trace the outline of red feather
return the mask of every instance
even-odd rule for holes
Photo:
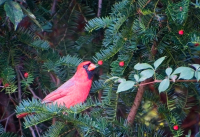
[[[64,105],[68,108],[77,104],[82,103],[86,100],[90,90],[92,83],[92,78],[90,79],[89,80],[88,75],[85,68],[82,66],[86,65],[90,65],[87,67],[93,70],[90,71],[93,71],[95,65],[89,61],[85,61],[87,62],[82,62],[82,63],[78,65],[77,70],[73,77],[58,88],[54,91],[47,95],[42,101],[42,103],[51,103],[55,104],[56,103],[59,105]],[[17,114],[17,118],[21,118],[29,114],[27,113],[23,113],[18,115]]]

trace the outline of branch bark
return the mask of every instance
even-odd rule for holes
[[[152,80],[150,79],[148,79],[142,82],[141,83],[141,84],[138,89],[138,91],[135,98],[134,102],[130,111],[127,118],[127,121],[129,125],[132,125],[134,121],[137,111],[142,99],[143,94],[145,90],[145,85],[143,84],[148,83],[150,83],[148,82]]]
[[[97,17],[100,17],[101,15],[102,4],[102,0],[98,0],[98,8]]]
[[[53,0],[53,3],[51,9],[51,14],[52,16],[55,12],[56,8],[57,0]]]
[[[31,131],[32,137],[36,137],[34,130],[32,127],[29,127],[30,131]]]
[[[145,86],[149,84],[158,83],[162,82],[162,80],[157,80],[151,81],[151,79],[148,79],[144,81],[139,84],[138,92],[137,93],[132,107],[127,118],[128,124],[131,125],[133,124],[138,108],[142,99],[142,98],[144,91]],[[194,79],[195,80],[177,80],[174,82],[200,82],[200,81],[198,81]],[[173,82],[171,79],[170,82]]]
[[[139,86],[144,86],[150,84],[157,83],[161,83],[163,81],[161,80],[153,80],[155,81],[147,82],[143,83],[143,81],[140,85],[139,83]],[[194,79],[192,80],[176,80],[175,82],[200,82],[200,81],[198,81]],[[174,82],[173,80],[170,80],[170,82]]]

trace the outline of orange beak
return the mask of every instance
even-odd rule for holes
[[[90,71],[94,70],[97,66],[91,63],[88,67],[89,72]]]

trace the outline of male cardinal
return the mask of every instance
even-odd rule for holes
[[[59,105],[64,105],[68,108],[77,104],[81,103],[85,101],[89,93],[91,86],[94,73],[94,69],[96,68],[96,65],[95,65],[89,61],[85,61],[85,62],[80,63],[77,68],[77,70],[73,77],[66,82],[54,91],[47,95],[42,101],[42,103],[56,103]],[[27,113],[24,113],[17,115],[17,118],[22,118],[29,114]]]

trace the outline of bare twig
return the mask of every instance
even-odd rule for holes
[[[21,134],[22,136],[23,134],[22,129],[22,125],[20,119],[18,119],[19,125],[19,130]]]
[[[144,80],[146,81],[141,82],[141,84],[139,84],[138,92],[137,93],[135,98],[134,103],[131,109],[127,118],[128,124],[131,125],[133,124],[137,111],[138,108],[141,102],[144,91],[144,87],[149,84],[158,83],[162,82],[162,80],[156,80],[149,82],[149,80]],[[174,82],[200,82],[200,81],[194,80],[177,80]],[[173,80],[170,80],[170,82],[173,82]],[[136,86],[138,86],[137,84]]]
[[[138,92],[137,92],[134,102],[130,111],[128,115],[127,120],[129,125],[132,125],[134,121],[138,108],[142,100],[143,92],[144,94],[145,85],[151,84],[152,83],[156,83],[154,82],[149,82],[153,80],[152,79],[148,79],[144,81],[139,84]],[[151,55],[152,57],[156,55],[157,51],[157,44],[155,40],[154,39],[153,47],[152,45],[151,51]],[[147,3],[148,4],[150,1],[147,2]]]
[[[18,96],[19,104],[21,102],[21,98],[22,94],[21,89],[21,81],[19,72],[19,68],[17,65],[15,68],[17,74],[18,88]],[[18,119],[19,125],[20,134],[23,135],[22,129],[22,125],[20,119]],[[11,96],[9,96],[11,101],[12,101],[15,106],[16,106],[16,105]]]
[[[6,111],[4,111],[1,117],[2,119],[6,113]],[[10,101],[10,99],[7,103],[6,108],[8,108]],[[4,104],[4,106],[5,106],[5,105]],[[0,120],[0,122],[1,122],[1,121]]]
[[[1,122],[6,120],[13,116],[15,113],[16,112],[13,113],[7,117],[1,120],[0,121]]]
[[[128,115],[127,120],[129,125],[132,125],[134,121],[137,111],[142,99],[143,94],[145,90],[144,91],[145,85],[141,85],[148,82],[151,83],[149,81],[151,80],[148,79],[142,82],[141,83],[141,84],[138,89],[138,91],[135,98],[133,105]]]
[[[18,105],[15,103],[15,101],[11,95],[9,93],[9,97],[10,101],[14,104],[14,106]]]
[[[19,104],[21,101],[21,83],[20,78],[19,69],[17,65],[15,68],[17,74],[18,88],[18,94]]]
[[[83,12],[82,11],[81,6],[80,8],[80,4],[77,4],[79,11],[81,12],[85,22],[88,22],[86,17],[85,17]]]
[[[74,0],[72,0],[71,3],[70,3],[68,8],[72,8],[68,17],[68,18],[67,22],[68,24],[71,18],[72,14],[76,8],[77,3],[75,2],[74,6],[73,4],[74,2]],[[63,41],[64,41],[64,40],[66,36],[68,31],[68,27],[66,27],[64,34],[60,41],[59,40],[58,45]],[[61,16],[60,20],[62,18]],[[73,6],[73,8],[71,7]]]
[[[150,82],[144,83],[139,84],[139,86],[142,86],[155,83],[159,83],[163,81],[161,80],[155,80]],[[177,80],[174,82],[200,82],[200,81],[194,80]],[[173,80],[170,80],[170,82],[173,82]]]
[[[37,125],[35,125],[35,128],[39,137],[40,137],[39,131]]]
[[[53,3],[51,9],[51,14],[52,16],[55,12],[56,8],[57,0],[53,0]]]
[[[32,127],[29,127],[30,131],[31,131],[32,137],[36,137],[35,133]]]
[[[100,17],[101,15],[102,4],[102,0],[98,0],[98,8],[97,17]]]
[[[6,118],[1,120],[0,121],[1,122],[6,120],[5,129],[4,129],[6,133],[6,131],[9,119],[15,114],[15,112],[13,113]]]

